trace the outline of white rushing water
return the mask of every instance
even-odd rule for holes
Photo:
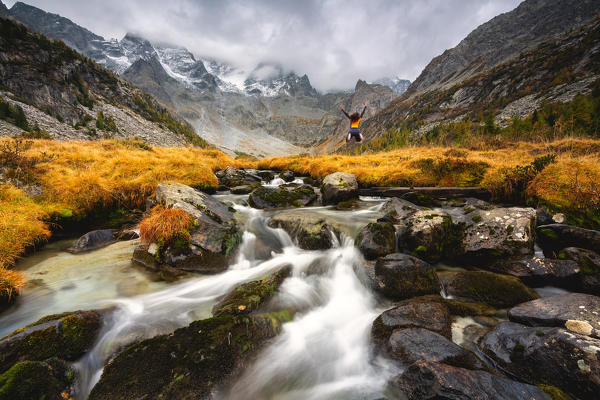
[[[170,332],[193,321],[209,317],[216,300],[238,284],[270,274],[288,265],[292,265],[292,275],[285,280],[276,296],[270,303],[270,307],[293,307],[300,310],[292,321],[283,325],[282,333],[260,353],[253,365],[225,392],[216,395],[221,399],[370,399],[381,397],[385,383],[395,371],[381,360],[371,360],[369,345],[369,333],[372,322],[380,312],[371,291],[364,285],[357,267],[362,259],[351,239],[345,239],[333,249],[321,251],[308,251],[298,248],[283,230],[269,228],[262,211],[236,205],[237,211],[244,213],[247,221],[238,257],[228,270],[220,274],[190,279],[153,293],[110,301],[105,304],[115,308],[93,349],[76,364],[80,379],[77,398],[85,398],[93,386],[100,378],[104,365],[123,347],[140,339]]]

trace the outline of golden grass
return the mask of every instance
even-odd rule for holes
[[[164,208],[161,206],[157,206],[152,211],[151,215],[144,219],[140,224],[140,238],[142,242],[147,245],[154,242],[161,242],[165,244],[170,243],[178,239],[189,239],[189,234],[188,230],[194,221],[193,217],[183,210],[170,208]]]
[[[46,224],[42,221],[48,214],[37,204],[33,201],[21,190],[9,185],[0,185],[0,272],[13,263],[18,255],[24,252],[27,246],[33,245],[38,241],[42,241],[50,238],[50,232]]]
[[[152,194],[159,183],[166,180],[171,180],[199,188],[215,187],[219,184],[212,171],[230,166],[239,166],[240,162],[219,151],[194,148],[166,148],[141,146],[131,141],[108,140],[91,142],[61,142],[46,140],[35,140],[26,153],[26,157],[37,157],[42,160],[32,172],[35,180],[43,188],[43,194],[33,200],[16,188],[6,185],[0,189],[0,267],[10,267],[27,246],[39,240],[46,240],[50,235],[46,221],[68,217],[76,218],[99,208],[139,208],[143,206],[147,197]],[[13,139],[0,139],[0,146]]]
[[[21,272],[7,269],[3,268],[0,268],[0,299],[4,299],[10,301],[13,296],[19,294],[26,282],[24,274]]]

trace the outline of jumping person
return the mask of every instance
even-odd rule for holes
[[[368,101],[364,104],[364,108],[361,113],[355,112],[349,115],[343,108],[343,105],[340,105],[340,109],[344,114],[350,121],[350,128],[347,135],[346,140],[347,144],[354,136],[356,142],[362,142],[363,137],[359,130],[359,126],[362,118],[368,106]]]

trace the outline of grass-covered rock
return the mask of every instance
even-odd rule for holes
[[[382,221],[368,224],[360,230],[357,239],[358,247],[367,259],[372,260],[395,252],[396,248],[396,233],[393,225],[389,222]]]
[[[274,296],[278,289],[291,272],[291,267],[286,267],[270,276],[260,280],[248,282],[240,285],[235,288],[213,307],[213,316],[250,314],[256,310]]]
[[[208,273],[222,272],[227,266],[229,261],[241,239],[238,225],[231,211],[224,205],[211,196],[185,185],[174,182],[163,182],[156,188],[156,201],[159,205],[154,208],[152,214],[140,223],[140,236],[142,243],[134,253],[133,260],[151,269],[170,274],[175,270]]]
[[[507,308],[528,301],[536,299],[539,297],[536,292],[524,285],[518,278],[510,276],[480,271],[466,271],[464,272],[438,272],[439,279],[446,294],[457,299],[485,303],[491,306],[499,308]]]
[[[316,200],[317,196],[313,188],[309,185],[282,185],[278,187],[267,187],[263,186],[256,189],[249,194],[248,202],[252,207],[260,209],[273,209],[293,207],[302,207],[310,204]]]
[[[17,362],[26,360],[41,361],[51,358],[58,358],[63,360],[74,361],[80,357],[91,348],[102,325],[102,315],[100,311],[77,311],[75,312],[45,317],[30,325],[14,332],[0,340],[0,373],[4,372]]]
[[[142,341],[127,348],[106,366],[100,380],[93,389],[89,397],[90,400],[120,399],[129,400],[144,398],[161,399],[176,399],[207,398],[213,389],[223,382],[252,354],[259,349],[269,339],[278,334],[281,329],[281,324],[290,320],[292,316],[286,312],[281,313],[236,316],[226,315],[195,322],[168,335],[163,335]]]
[[[57,359],[53,359],[46,362],[38,361],[25,361],[17,363],[4,373],[0,375],[0,400],[51,400],[70,397],[68,389],[71,383],[73,374],[70,372],[66,363]],[[60,396],[64,393],[65,397]]]

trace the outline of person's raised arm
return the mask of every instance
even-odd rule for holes
[[[340,109],[348,119],[350,119],[350,115],[344,110],[342,105],[340,105]]]
[[[361,114],[361,118],[363,117],[366,110],[368,106],[368,101],[364,104],[364,108]]]

